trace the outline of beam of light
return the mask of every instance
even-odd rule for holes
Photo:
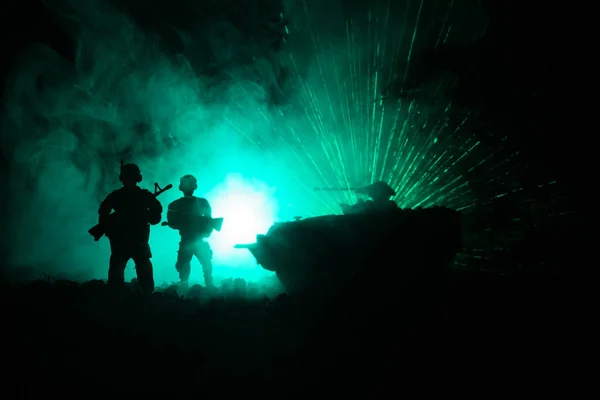
[[[327,40],[327,28],[320,24],[310,25],[309,32],[315,52],[307,79],[298,78],[294,82],[297,95],[293,104],[277,113],[262,113],[257,115],[263,124],[272,127],[269,133],[256,134],[230,120],[235,129],[251,143],[261,143],[261,148],[284,147],[295,156],[290,160],[279,160],[286,172],[301,182],[311,182],[314,186],[337,187],[356,187],[378,180],[387,181],[398,193],[395,199],[402,208],[443,206],[462,211],[469,221],[488,221],[494,217],[480,214],[496,196],[510,196],[514,204],[512,214],[526,214],[533,194],[524,188],[518,171],[526,166],[519,153],[501,144],[482,143],[471,129],[465,127],[473,117],[466,109],[462,121],[451,125],[450,118],[456,114],[450,98],[444,97],[437,83],[430,95],[439,98],[432,112],[418,100],[384,101],[381,97],[383,86],[395,78],[397,66],[404,65],[404,81],[417,45],[423,46],[420,28],[424,1],[406,2],[415,6],[413,12],[404,14],[414,16],[413,22],[402,25],[400,34],[393,30],[400,22],[391,18],[390,1],[374,1],[365,15],[345,20],[345,39],[342,45]],[[301,201],[317,203],[314,214],[339,213],[339,202],[355,202],[356,196],[350,191],[311,193],[306,185]],[[467,238],[467,247],[456,263],[458,265],[478,254],[482,232],[473,232],[474,242]],[[451,2],[437,36],[447,41],[451,26],[448,20],[456,3]],[[299,77],[298,58],[291,52],[287,62]],[[494,245],[507,246],[511,239],[496,236]],[[307,19],[319,12],[304,4]],[[513,218],[514,227],[525,228],[518,218]],[[472,33],[477,36],[481,29],[475,28]]]
[[[323,39],[320,26],[311,26],[310,33],[315,52],[312,70],[307,79],[297,79],[295,83],[298,94],[293,105],[275,114],[265,113],[257,115],[264,124],[272,127],[272,135],[257,135],[241,126],[234,128],[252,143],[261,142],[266,148],[284,145],[296,159],[282,162],[292,174],[305,181],[308,175],[317,186],[349,187],[367,184],[376,180],[386,180],[398,191],[397,201],[403,207],[443,205],[458,209],[472,207],[475,201],[465,166],[482,161],[481,143],[459,128],[451,129],[443,118],[433,119],[421,110],[415,101],[390,103],[381,100],[381,91],[384,83],[392,79],[394,65],[399,64],[398,55],[405,54],[409,63],[418,29],[423,2],[419,2],[413,32],[406,36],[408,42],[394,39],[389,33],[393,23],[389,16],[389,2],[375,2],[363,21],[347,20],[345,45],[328,43]],[[339,212],[338,202],[356,200],[352,192],[322,192],[317,200],[323,203],[322,212]],[[297,64],[294,54],[290,54],[289,62],[293,69]]]

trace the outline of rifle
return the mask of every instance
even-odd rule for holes
[[[194,220],[195,227],[202,232],[212,232],[212,230],[221,231],[224,218],[213,218],[201,216],[191,216]],[[167,220],[161,223],[161,226],[170,226]]]
[[[88,230],[88,233],[93,236],[95,241],[97,241],[106,234],[107,227],[110,226],[115,217],[116,212],[112,212],[107,218],[105,222],[97,224]],[[153,195],[155,198],[164,192],[172,188],[174,185],[170,184],[161,189],[157,182],[154,185],[154,191]]]

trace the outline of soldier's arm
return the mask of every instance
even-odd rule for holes
[[[202,215],[205,217],[212,218],[212,210],[209,202],[205,199],[201,199],[202,203],[203,203],[202,206],[203,211]]]
[[[154,196],[150,195],[150,200],[148,210],[148,222],[152,225],[156,225],[161,221],[163,209],[162,205]]]
[[[167,220],[168,226],[174,229],[178,230],[182,228],[182,224],[181,224],[177,201],[173,201],[175,202],[170,203],[168,207],[167,216]]]
[[[101,224],[105,222],[107,217],[110,215],[114,208],[114,193],[110,193],[101,204],[98,211],[99,217],[99,223]]]

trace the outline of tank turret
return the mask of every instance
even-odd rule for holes
[[[288,293],[334,293],[359,279],[376,276],[381,280],[392,279],[399,272],[408,270],[428,272],[442,271],[462,248],[462,233],[460,213],[443,206],[423,209],[393,209],[388,211],[342,215],[330,215],[296,220],[291,222],[276,223],[263,235],[258,235],[255,243],[235,246],[248,249],[263,268],[275,273]]]

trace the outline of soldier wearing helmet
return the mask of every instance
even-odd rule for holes
[[[124,285],[124,273],[127,263],[131,258],[134,262],[139,283],[144,293],[150,294],[154,289],[153,270],[149,242],[150,226],[160,223],[163,207],[150,191],[142,189],[137,185],[142,181],[142,175],[139,167],[134,164],[126,164],[121,166],[119,179],[124,186],[109,194],[101,204],[99,210],[99,222],[107,224],[106,236],[109,240],[111,248],[111,255],[109,264],[108,283],[115,286]],[[111,220],[107,217],[114,211],[116,217]]]
[[[397,203],[390,199],[397,194],[388,184],[382,181],[378,181],[370,185],[353,190],[357,193],[367,195],[372,200],[366,201],[361,201],[353,206],[343,203],[341,205],[344,214],[352,214],[368,212],[387,211],[398,208]]]
[[[197,187],[197,179],[192,175],[185,175],[180,180],[179,190],[183,192],[183,197],[174,201],[168,206],[167,221],[168,226],[179,231],[181,237],[176,264],[176,268],[180,277],[182,290],[186,291],[191,271],[191,260],[195,256],[202,266],[206,287],[213,288],[212,267],[212,251],[209,245],[204,239],[210,236],[212,230],[206,222],[212,217],[211,206],[206,199],[192,196]]]

